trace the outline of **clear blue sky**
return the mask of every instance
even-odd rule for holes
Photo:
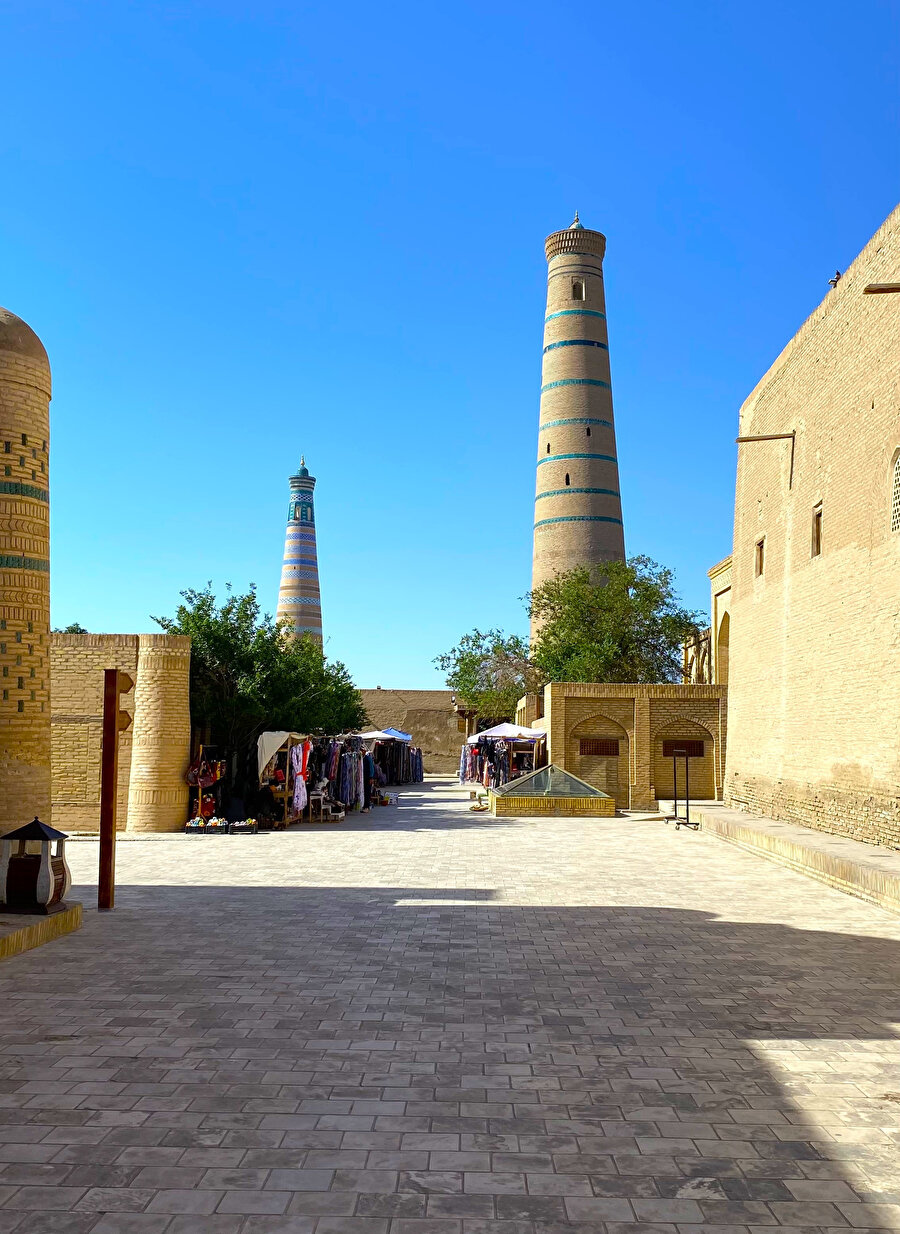
[[[628,550],[674,566],[686,601],[707,608],[706,568],[730,551],[737,410],[746,393],[900,197],[900,10],[895,2],[579,4],[245,3],[6,0],[0,49],[5,115],[0,131],[0,302],[26,319],[42,336],[52,361],[52,622],[80,621],[92,631],[152,631],[151,613],[172,613],[182,587],[256,583],[268,609],[276,601],[289,476],[303,450],[315,475],[327,654],[345,660],[360,686],[439,686],[431,659],[473,626],[526,630],[521,598],[529,583],[545,268],[542,240],[579,210],[586,225],[605,232],[609,336]]]

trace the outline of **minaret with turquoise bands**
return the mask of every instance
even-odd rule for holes
[[[624,537],[613,414],[602,263],[607,242],[601,233],[584,228],[576,215],[572,226],[547,237],[548,287],[544,337],[537,470],[532,588],[555,576],[581,566],[600,567],[606,562],[625,559]]]
[[[316,479],[310,475],[304,460],[302,456],[299,471],[290,477],[290,496],[283,562],[276,619],[286,622],[295,638],[307,635],[322,644],[322,624],[313,495]]]

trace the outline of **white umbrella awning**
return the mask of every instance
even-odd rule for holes
[[[545,731],[519,726],[508,722],[504,722],[482,732],[470,736],[467,740],[468,744],[477,744],[479,739],[484,738],[499,740],[526,740],[535,741],[546,736]]]

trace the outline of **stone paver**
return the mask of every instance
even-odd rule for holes
[[[249,838],[175,838],[120,845],[118,906],[113,914],[86,913],[83,931],[0,964],[0,1234],[203,1234],[655,1234],[900,1229],[900,919],[716,840],[646,820],[496,820],[474,813],[446,781],[403,794],[400,806],[334,826]],[[89,884],[97,869],[94,843],[70,845],[75,878]]]

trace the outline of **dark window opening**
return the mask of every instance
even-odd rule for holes
[[[548,454],[550,454],[551,450],[550,444],[549,442],[547,443],[546,452]]]
[[[673,739],[671,740],[663,740],[663,757],[669,757],[678,756],[692,758],[703,757],[705,744],[703,740]]]
[[[813,512],[812,524],[811,547],[811,556],[815,557],[821,554],[822,548],[822,509],[819,505]]]
[[[572,284],[572,299],[578,301],[585,301],[585,283],[581,280],[574,280]]]
[[[591,437],[591,428],[587,426],[586,433],[587,437]]]
[[[579,742],[579,755],[617,757],[619,753],[619,739],[582,738]]]
[[[755,550],[755,573],[757,577],[761,576],[764,572],[765,556],[765,540],[761,539],[756,543]]]

